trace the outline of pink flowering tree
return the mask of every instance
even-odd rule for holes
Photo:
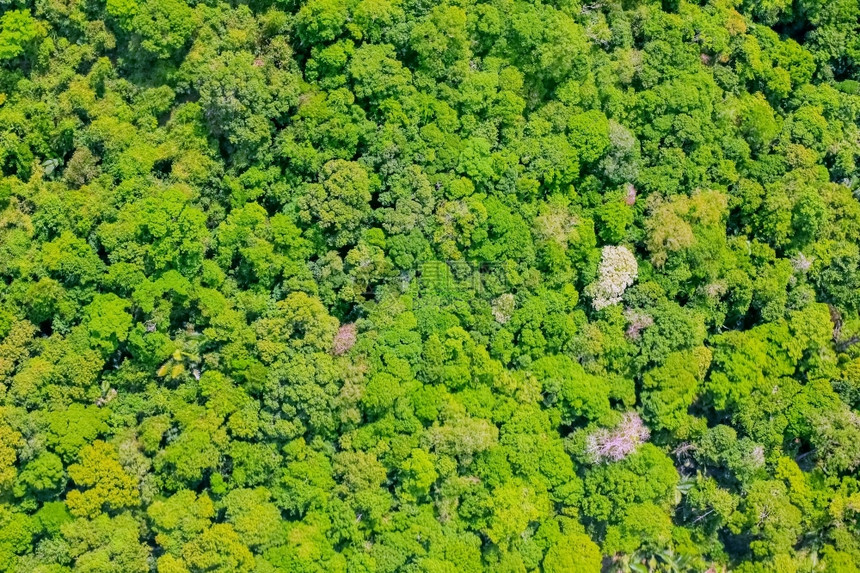
[[[588,436],[586,450],[587,454],[594,463],[601,463],[614,462],[622,460],[635,451],[640,445],[648,440],[650,433],[638,414],[634,412],[627,412],[623,417],[621,422],[614,429],[601,429]]]
[[[332,353],[337,356],[340,356],[348,352],[355,344],[357,337],[357,329],[355,323],[349,323],[341,326],[335,336],[332,345]]]

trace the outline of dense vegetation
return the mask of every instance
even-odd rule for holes
[[[860,145],[860,7],[857,0],[576,1],[474,0],[249,0],[2,0],[0,15],[0,572],[287,572],[411,573],[651,571],[848,572],[860,568],[860,205],[857,198]]]

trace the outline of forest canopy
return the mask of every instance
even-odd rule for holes
[[[840,573],[860,570],[860,8],[859,0],[552,0],[3,0],[0,4],[0,573],[501,573],[634,572]]]

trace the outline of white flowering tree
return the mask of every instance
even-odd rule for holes
[[[590,295],[594,309],[599,310],[616,303],[620,302],[626,289],[634,283],[638,275],[638,264],[632,252],[624,246],[604,246],[602,252],[598,280],[588,286],[586,292]]]

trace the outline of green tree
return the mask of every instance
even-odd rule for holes
[[[139,502],[139,495],[136,484],[132,476],[128,475],[120,463],[115,449],[104,442],[97,440],[81,450],[79,463],[73,464],[68,467],[69,476],[80,489],[69,491],[66,502],[70,512],[75,516],[93,518],[104,512],[115,512],[124,508],[137,506]]]
[[[47,35],[47,31],[41,22],[33,18],[29,11],[19,10],[9,10],[0,17],[0,60],[9,60],[19,57],[27,51],[31,51],[36,43]]]
[[[301,215],[308,223],[313,222],[331,234],[331,241],[334,246],[340,247],[355,242],[359,236],[361,224],[369,217],[371,195],[374,185],[366,170],[358,163],[341,160],[334,160],[324,165],[318,183],[308,185],[300,199]]]

